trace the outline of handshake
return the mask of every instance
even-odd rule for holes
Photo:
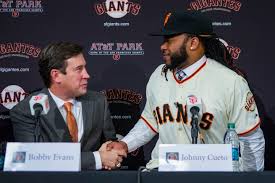
[[[100,147],[99,152],[101,158],[102,164],[102,168],[105,169],[110,170],[120,168],[121,164],[122,160],[123,162],[123,157],[127,157],[128,149],[127,145],[125,142],[121,141],[107,141]]]

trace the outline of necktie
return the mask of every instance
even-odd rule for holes
[[[77,125],[76,120],[72,112],[72,103],[68,102],[66,102],[65,104],[64,102],[64,107],[67,113],[66,118],[67,123],[70,134],[72,138],[73,143],[74,142],[78,142],[78,129]]]

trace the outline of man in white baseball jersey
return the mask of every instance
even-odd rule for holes
[[[165,63],[156,68],[151,76],[147,85],[146,94],[147,99],[145,107],[140,119],[133,129],[119,142],[113,142],[107,146],[109,149],[116,148],[114,149],[130,152],[150,141],[158,132],[159,138],[155,147],[152,153],[152,158],[146,167],[150,169],[158,167],[158,144],[189,144],[192,142],[191,135],[191,126],[186,105],[189,99],[201,99],[201,105],[199,123],[199,136],[198,143],[215,144],[221,144],[229,122],[235,123],[236,129],[241,141],[242,171],[259,171],[264,169],[264,150],[265,142],[263,134],[260,128],[260,120],[258,112],[253,96],[246,81],[234,64],[231,56],[226,48],[213,32],[212,23],[207,19],[197,12],[172,12],[167,14],[164,20],[164,26],[161,33],[153,35],[164,36],[164,41],[161,46],[163,57]]]

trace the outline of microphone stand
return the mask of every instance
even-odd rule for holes
[[[195,115],[192,115],[191,126],[191,130],[192,144],[197,144],[198,134],[198,117],[195,117]]]
[[[35,110],[35,129],[34,134],[35,138],[35,142],[40,142],[40,115],[41,111],[37,110],[36,112]]]

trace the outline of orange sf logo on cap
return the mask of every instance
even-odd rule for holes
[[[164,27],[166,25],[171,15],[171,13],[167,13],[164,20]]]

